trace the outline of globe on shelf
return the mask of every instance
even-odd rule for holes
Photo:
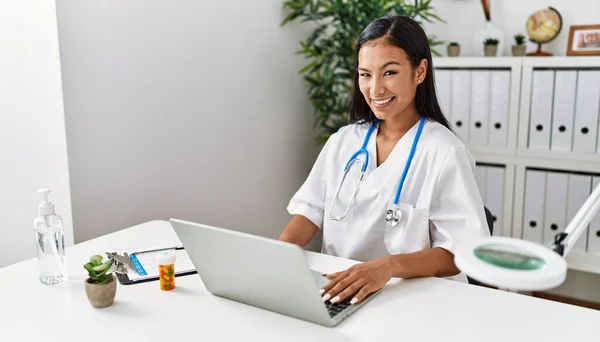
[[[538,44],[537,50],[534,52],[526,54],[529,56],[552,56],[553,53],[543,52],[541,48],[542,44],[550,42],[557,37],[561,30],[562,26],[562,18],[559,12],[554,7],[549,7],[537,11],[530,15],[526,23],[526,30],[530,40],[531,41]]]

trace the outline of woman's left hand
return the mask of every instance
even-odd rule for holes
[[[368,295],[382,288],[392,277],[392,271],[389,257],[383,257],[355,265],[344,271],[325,275],[331,281],[321,290],[323,302],[328,300],[332,303],[340,302],[352,296],[351,305],[361,301]]]

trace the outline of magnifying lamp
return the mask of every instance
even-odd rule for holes
[[[515,238],[501,237],[489,237],[461,242],[455,253],[454,261],[457,267],[468,276],[480,282],[503,289],[527,291],[541,291],[555,288],[565,281],[567,270],[567,264],[565,258],[585,230],[600,208],[600,185],[598,185],[579,210],[563,232],[557,233],[550,247],[544,245]]]

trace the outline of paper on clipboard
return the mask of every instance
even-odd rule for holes
[[[138,281],[158,279],[159,275],[158,270],[158,265],[155,260],[158,255],[163,251],[168,250],[172,250],[175,254],[175,275],[188,274],[195,273],[195,268],[188,255],[183,247],[176,247],[164,248],[165,247],[149,250],[139,250],[121,251],[126,252],[135,270],[128,269],[126,277],[128,282],[134,282]],[[123,281],[121,277],[119,279]]]
[[[155,278],[159,276],[158,269],[158,265],[155,260],[159,253],[166,249],[158,250],[153,251],[141,252],[130,254],[130,258],[137,272],[128,275],[129,279],[133,281],[150,278]],[[195,270],[194,266],[191,262],[185,250],[183,249],[170,248],[175,252],[175,273],[187,272]]]

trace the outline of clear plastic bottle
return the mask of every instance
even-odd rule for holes
[[[49,189],[39,189],[37,192],[42,195],[42,201],[39,206],[39,216],[34,219],[34,229],[36,237],[38,268],[40,282],[47,285],[54,285],[66,282],[68,279],[67,267],[65,254],[64,231],[62,218],[58,215],[56,215],[54,205],[48,199]]]

